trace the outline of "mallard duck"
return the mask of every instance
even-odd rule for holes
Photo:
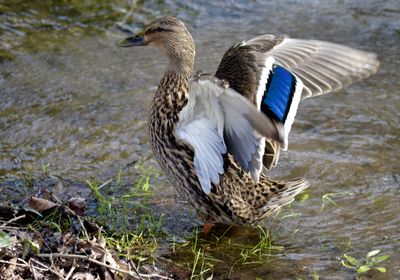
[[[160,82],[151,105],[149,121],[149,127],[152,150],[162,169],[180,194],[184,195],[206,223],[217,223],[243,225],[255,223],[273,214],[281,207],[293,201],[294,197],[310,185],[305,179],[282,181],[271,180],[262,171],[276,166],[280,151],[288,149],[288,137],[300,100],[338,90],[377,71],[379,64],[375,54],[332,43],[314,40],[293,39],[286,36],[263,35],[234,45],[224,54],[215,75],[194,71],[195,46],[191,35],[181,20],[171,16],[166,16],[155,20],[146,26],[142,32],[116,42],[119,47],[152,46],[161,50],[168,57],[168,66]]]

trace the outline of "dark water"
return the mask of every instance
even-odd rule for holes
[[[258,265],[235,267],[230,275],[231,279],[297,279],[306,279],[315,271],[324,279],[353,279],[356,273],[341,266],[340,260],[347,244],[351,240],[349,254],[361,259],[374,248],[391,257],[384,264],[389,271],[385,274],[371,274],[372,279],[400,279],[400,73],[400,2],[396,0],[382,1],[220,1],[213,3],[204,0],[189,4],[184,1],[149,1],[133,4],[129,1],[3,1],[0,5],[0,197],[5,200],[30,191],[20,189],[21,180],[41,178],[44,169],[54,177],[68,182],[64,188],[57,189],[57,183],[51,184],[59,194],[68,197],[80,192],[84,195],[90,193],[83,187],[87,179],[108,180],[122,167],[125,184],[135,180],[137,173],[136,164],[142,163],[149,168],[159,169],[151,155],[147,132],[147,110],[156,86],[163,72],[166,61],[156,50],[144,48],[123,50],[115,47],[115,41],[127,34],[121,30],[135,30],[156,17],[166,14],[177,15],[186,22],[197,43],[196,69],[215,70],[224,51],[235,42],[265,33],[286,33],[292,37],[328,40],[375,52],[381,60],[381,68],[376,75],[343,91],[307,100],[301,104],[290,138],[289,151],[281,155],[280,166],[270,175],[282,177],[305,177],[311,181],[310,198],[302,204],[294,203],[292,210],[300,215],[273,219],[267,223],[277,243],[285,248],[285,252],[272,261]],[[166,210],[167,227],[188,235],[194,220],[190,210],[163,176],[152,176],[152,184],[165,203],[160,209]],[[225,277],[231,267],[219,264],[215,268],[215,276]],[[336,204],[323,204],[321,197],[328,193],[337,193],[333,198]],[[231,238],[241,241],[251,238],[251,233],[239,232]],[[34,186],[50,186],[45,181]],[[223,251],[217,253],[227,258],[229,254]]]

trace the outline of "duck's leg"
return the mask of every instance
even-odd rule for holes
[[[206,219],[204,224],[203,225],[203,230],[205,237],[209,237],[210,236],[213,225],[212,221],[210,219]]]

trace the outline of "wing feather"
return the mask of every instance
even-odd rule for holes
[[[195,152],[194,163],[196,173],[203,190],[206,194],[210,193],[213,184],[220,184],[220,176],[224,171],[224,156],[227,152],[231,153],[245,171],[250,173],[256,183],[262,169],[262,158],[264,151],[265,136],[276,142],[282,142],[284,132],[282,127],[257,110],[251,102],[230,88],[225,88],[218,85],[219,80],[215,77],[205,76],[191,80],[191,88],[189,101],[180,113],[176,133],[179,138],[192,146]]]
[[[219,184],[220,180],[219,176],[224,173],[223,166],[223,156],[226,152],[226,148],[223,140],[219,134],[216,126],[205,116],[187,120],[179,124],[176,131],[179,138],[187,143],[191,144],[194,148],[195,152],[194,164],[198,178],[203,190],[207,195],[211,190],[211,183]]]
[[[267,53],[275,58],[278,63],[292,71],[300,77],[304,77],[303,84],[304,82],[303,99],[312,96],[323,94],[343,88],[353,82],[367,77],[376,72],[379,66],[379,62],[375,54],[368,52],[354,49],[350,47],[328,42],[313,40],[306,40],[286,38],[276,45]]]
[[[259,106],[259,93],[263,91],[261,80],[266,77],[265,70],[270,68],[264,62],[270,57],[275,59],[276,63],[291,71],[303,81],[302,99],[339,90],[355,81],[365,78],[376,72],[379,66],[376,54],[333,43],[314,40],[291,39],[286,36],[277,36],[266,34],[242,42],[231,47],[224,55],[216,73],[216,77],[226,80],[232,88]],[[265,145],[264,164],[268,169],[276,165],[281,145],[267,139]]]

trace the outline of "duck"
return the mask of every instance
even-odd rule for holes
[[[116,46],[125,47],[151,46],[158,49],[167,57],[168,62],[151,104],[148,125],[152,151],[160,166],[178,193],[186,198],[206,225],[220,224],[244,226],[257,223],[274,214],[282,207],[292,202],[296,196],[311,185],[306,179],[275,180],[267,177],[267,171],[277,166],[280,152],[288,150],[288,138],[300,101],[330,92],[337,91],[350,84],[374,74],[380,65],[376,54],[333,43],[316,40],[295,39],[285,35],[263,35],[236,43],[225,52],[215,74],[194,70],[195,48],[194,40],[184,23],[178,17],[164,16],[150,22],[141,32],[118,41]]]

